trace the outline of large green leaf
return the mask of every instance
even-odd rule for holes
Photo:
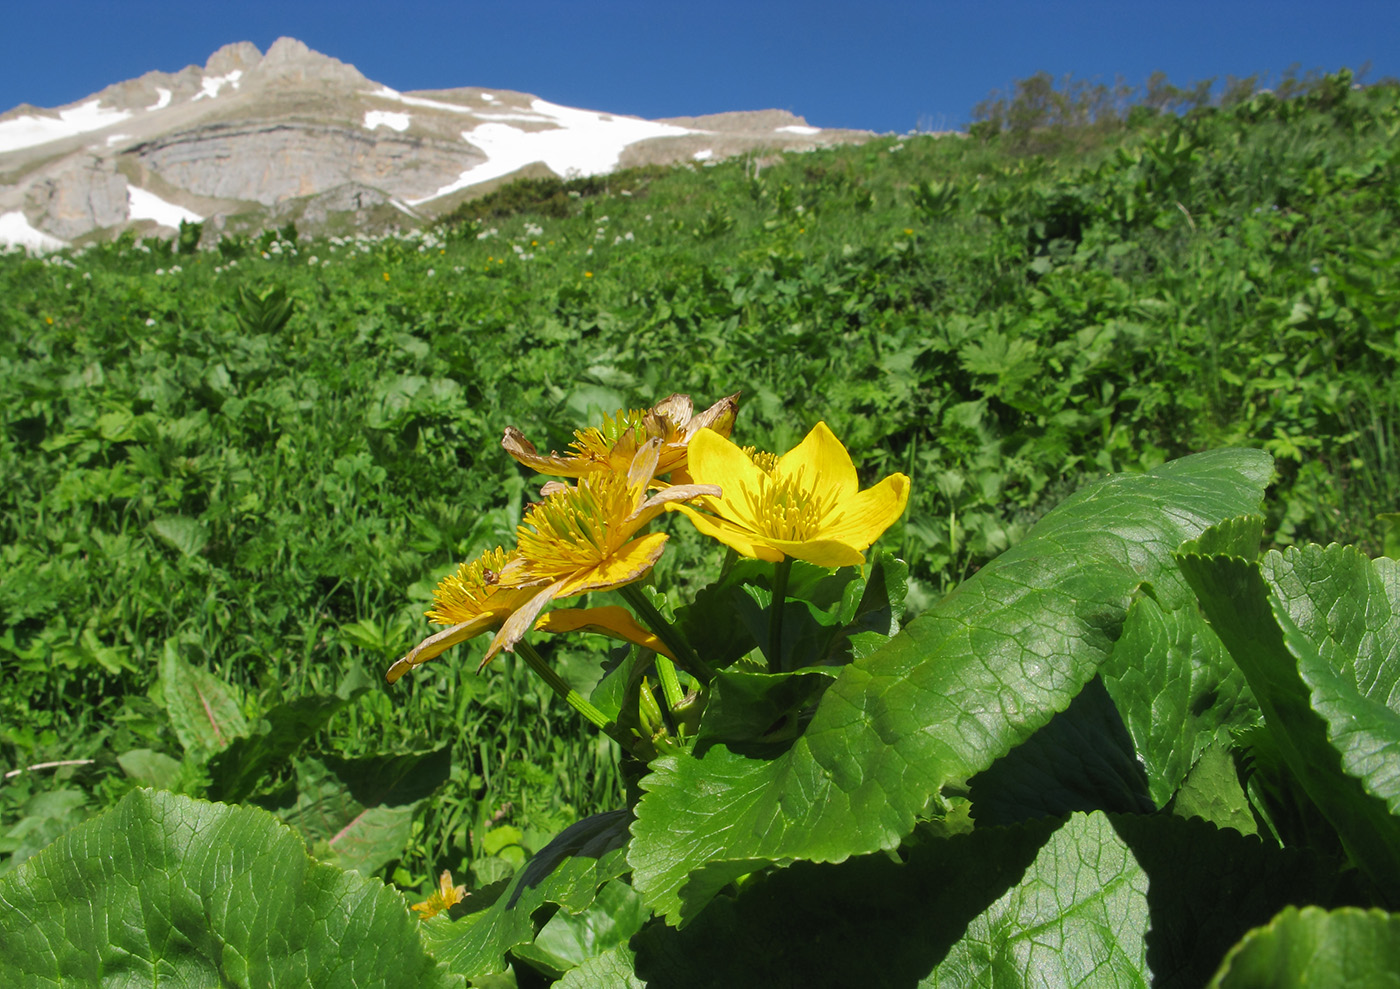
[[[1393,632],[1377,611],[1389,594],[1372,594],[1341,571],[1357,569],[1346,551],[1318,556],[1293,554],[1281,560],[1267,557],[1267,571],[1286,580],[1283,589],[1268,582],[1260,564],[1229,555],[1204,555],[1199,546],[1187,545],[1179,557],[1180,566],[1199,596],[1204,611],[1243,672],[1263,711],[1271,737],[1288,768],[1333,827],[1358,865],[1384,888],[1400,889],[1400,819],[1391,812],[1396,793],[1395,753],[1400,751],[1400,716],[1385,703],[1396,689]],[[1304,633],[1290,614],[1296,611],[1323,641]],[[1331,603],[1321,618],[1314,607],[1319,601]],[[1363,661],[1358,650],[1368,642],[1368,657]]]
[[[972,816],[979,826],[1005,825],[1040,816],[1061,817],[1075,811],[1100,810],[1119,813],[1152,813],[1156,808],[1149,796],[1146,778],[1118,712],[1098,676],[1089,682],[1067,709],[1059,713],[1031,737],[968,781]]]
[[[989,828],[913,846],[904,863],[883,854],[857,856],[837,865],[805,862],[746,881],[739,890],[721,893],[683,930],[654,923],[633,939],[637,974],[649,984],[684,989],[825,985],[840,986],[911,986],[931,971],[975,919],[1019,882],[1058,823],[1044,819],[1012,828]]]
[[[556,984],[555,989],[647,989],[647,984],[635,976],[633,954],[626,945],[620,945],[592,957],[576,968],[572,969]]]
[[[1400,981],[1400,914],[1350,908],[1328,911],[1315,907],[1299,909],[1290,906],[1265,926],[1250,932],[1231,952],[1210,984],[1210,989],[1303,989],[1313,987],[1345,987],[1349,989],[1393,989]]]
[[[1167,816],[1108,816],[1098,814],[1073,816],[1067,824],[1046,819],[932,840],[921,836],[896,859],[876,853],[837,864],[801,863],[745,881],[737,891],[724,891],[683,930],[654,923],[634,939],[637,973],[652,984],[677,989],[721,985],[735,989],[792,985],[912,986],[936,972],[944,983],[1022,986],[1028,974],[1016,965],[1049,944],[1044,971],[1100,951],[1104,963],[1089,981],[1051,977],[1041,984],[1111,985],[1116,976],[1140,985],[1149,977],[1154,989],[1195,989],[1205,982],[1237,939],[1290,903],[1331,902],[1337,882],[1330,862],[1209,825]]]
[[[1103,814],[1073,815],[1050,839],[1020,883],[978,916],[922,985],[930,987],[980,985],[1007,987],[1084,984],[1146,987],[1149,982],[1147,967],[1148,878]]]
[[[245,801],[278,765],[290,758],[304,742],[321,729],[347,703],[343,698],[333,695],[311,695],[276,705],[264,716],[256,732],[237,739],[209,760],[211,783],[209,794],[211,799],[233,802]]]
[[[0,881],[0,985],[15,986],[101,985],[115,987],[195,986],[418,987],[462,984],[439,970],[424,948],[402,897],[385,885],[310,859],[300,838],[261,809],[213,804],[158,791],[135,790],[107,812],[79,826]]]
[[[1227,744],[1223,740],[1208,747],[1194,765],[1176,793],[1172,803],[1172,812],[1186,818],[1199,817],[1220,827],[1231,827],[1243,834],[1256,834],[1258,829],[1233,756]]]
[[[443,914],[425,923],[425,939],[435,954],[454,972],[472,978],[504,971],[506,951],[534,941],[539,925],[535,914],[548,904],[556,904],[571,913],[581,913],[592,903],[600,886],[626,873],[625,849],[631,812],[623,810],[596,815],[568,827],[524,865],[490,903],[453,922]],[[468,910],[476,905],[468,897]]]
[[[1327,721],[1329,739],[1340,753],[1345,771],[1363,782],[1369,792],[1385,801],[1392,814],[1400,814],[1400,563],[1383,557],[1372,561],[1353,548],[1335,545],[1325,548],[1310,546],[1268,554],[1261,563],[1277,609],[1281,607],[1317,652],[1299,650],[1299,673],[1311,691],[1313,708]]]
[[[1104,684],[1119,711],[1145,769],[1151,797],[1158,806],[1165,806],[1207,747],[1235,730],[1258,723],[1258,708],[1239,669],[1193,602],[1174,610],[1166,610],[1153,596],[1143,593],[1132,604],[1121,636],[1103,670]]]
[[[638,894],[621,879],[608,881],[600,890],[594,902],[577,915],[561,909],[542,928],[532,944],[515,947],[513,954],[556,979],[603,953],[620,947],[625,948],[629,940],[652,917]]]
[[[699,758],[675,754],[656,760],[643,784],[629,854],[636,886],[671,923],[690,919],[725,884],[764,865],[801,859],[831,861],[895,846],[946,783],[966,780],[1029,737],[1070,704],[1113,648],[1134,590],[1146,580],[1173,606],[1190,595],[1170,564],[1171,551],[1215,522],[1257,509],[1271,470],[1269,457],[1256,451],[1226,450],[1184,458],[1146,474],[1114,476],[1078,492],[1037,524],[1022,542],[971,578],[879,650],[850,664],[826,693],[806,731],[784,755],[769,759],[748,758],[717,744]]]
[[[233,689],[205,670],[182,660],[175,640],[167,640],[164,645],[160,666],[161,683],[171,724],[186,753],[197,760],[203,761],[229,746],[234,740],[248,733],[248,725]]]
[[[450,776],[451,754],[447,747],[428,752],[346,759],[306,760],[299,763],[297,803],[282,814],[284,820],[306,835],[317,855],[368,876],[402,855],[409,841],[416,805]]]

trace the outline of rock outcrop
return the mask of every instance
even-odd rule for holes
[[[172,73],[153,72],[108,87],[86,99],[52,111],[23,105],[0,115],[0,216],[14,215],[11,225],[71,242],[114,233],[133,223],[173,227],[180,217],[201,216],[212,233],[234,216],[245,230],[259,218],[278,226],[289,217],[311,232],[357,224],[412,226],[513,175],[587,175],[632,165],[713,159],[747,151],[800,150],[870,137],[868,132],[822,130],[785,111],[755,111],[651,121],[559,106],[526,94],[477,88],[401,93],[368,80],[353,66],[312,50],[297,40],[282,37],[264,54],[247,41],[218,49],[205,63]]]

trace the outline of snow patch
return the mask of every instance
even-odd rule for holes
[[[402,112],[370,110],[365,112],[364,125],[366,129],[373,130],[381,125],[399,132],[405,131],[410,123],[410,114]]]
[[[556,125],[548,130],[528,131],[502,123],[487,122],[463,133],[463,139],[481,150],[487,157],[486,161],[465,171],[454,181],[426,197],[408,201],[413,206],[482,182],[507,175],[533,163],[542,163],[562,177],[601,174],[615,169],[623,149],[634,143],[651,138],[683,135],[696,132],[680,126],[571,108],[536,99],[529,105],[535,120]]]
[[[0,214],[0,245],[24,247],[35,251],[54,250],[67,246],[66,242],[47,234],[33,227],[19,210]]]
[[[471,109],[460,105],[424,98],[408,96],[386,86],[381,86],[378,90],[372,91],[369,95],[390,99],[412,106],[443,110],[460,113],[473,113]]]
[[[776,128],[776,132],[791,133],[801,135],[814,135],[820,133],[820,128],[800,125],[787,125]]]
[[[48,142],[107,127],[131,117],[131,112],[101,107],[100,100],[94,99],[70,109],[59,111],[57,118],[26,115],[0,123],[0,153],[44,144]]]
[[[164,200],[150,192],[133,186],[128,186],[128,219],[133,220],[152,220],[162,226],[178,229],[182,221],[193,223],[202,222],[203,217],[189,210]]]
[[[225,85],[231,85],[236,90],[239,86],[239,81],[243,73],[241,69],[236,69],[223,76],[213,77],[204,77],[202,81],[202,90],[192,98],[191,102],[204,98],[216,98]]]
[[[172,96],[172,91],[165,88],[157,87],[156,92],[158,98],[156,102],[146,108],[147,112],[162,109],[170,104]]]
[[[122,133],[117,133],[108,136],[105,141],[106,147],[110,148],[123,141],[130,139],[130,135]]]
[[[705,161],[714,157],[714,149],[704,149],[693,154],[692,159],[699,161]]]
[[[480,94],[482,100],[489,102],[495,102],[496,98],[494,94],[486,93],[484,92]]]

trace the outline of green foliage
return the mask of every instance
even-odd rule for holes
[[[1078,851],[1102,851],[1113,913],[1095,949],[1125,961],[1126,980],[1201,985],[1239,938],[1289,905],[1394,907],[1395,847],[1394,566],[1399,477],[1396,312],[1398,92],[1333,76],[1264,95],[1239,80],[1229,105],[1176,115],[1208,97],[1164,83],[1126,126],[1066,115],[1063,138],[1032,152],[1009,138],[907,137],[800,155],[514,187],[426,235],[311,240],[288,228],[191,252],[133,238],[41,258],[0,255],[0,874],[16,877],[43,847],[144,786],[269,807],[324,861],[426,892],[444,867],[476,887],[467,905],[426,925],[460,973],[530,967],[567,985],[620,985],[648,972],[681,983],[723,935],[732,971],[868,975],[874,965],[814,949],[809,969],[762,961],[773,930],[840,929],[903,972],[1007,971],[974,941],[1011,930],[1049,876],[1079,876]],[[507,542],[535,490],[497,448],[504,423],[557,450],[597,411],[645,407],[672,391],[710,400],[740,389],[740,442],[781,452],[822,418],[852,447],[862,477],[909,474],[911,506],[864,574],[792,571],[781,655],[768,657],[772,570],[742,562],[714,581],[696,534],[675,523],[651,600],[721,670],[679,745],[644,768],[626,759],[507,655],[477,676],[469,648],[444,655],[389,692],[371,685],[420,636],[433,585],[460,561]],[[634,726],[650,658],[569,638],[540,646],[567,681],[623,726]],[[570,864],[554,834],[632,803],[638,819],[604,857]],[[1258,936],[1281,956],[1333,929],[1310,918]],[[956,879],[907,930],[889,923],[881,882],[908,904]],[[1255,520],[1206,527],[1260,509],[1267,460],[1278,472]],[[1198,923],[1214,874],[1234,877]],[[1188,592],[1171,555],[1190,536],[1182,566],[1204,597]],[[1082,912],[1047,922],[1076,933]],[[1222,445],[1257,449],[1180,459]]]
[[[0,978],[9,985],[115,984],[134,985],[463,986],[434,962],[421,943],[400,895],[381,884],[311,860],[297,836],[256,808],[234,808],[151,791],[134,791],[104,816],[76,828],[0,882],[0,931],[7,949],[0,958]]]
[[[1250,933],[1230,954],[1210,985],[1211,989],[1233,989],[1265,985],[1284,989],[1314,985],[1345,985],[1365,989],[1379,989],[1394,983],[1395,973],[1400,970],[1400,915],[1353,909],[1325,911],[1315,907],[1289,908],[1281,912],[1270,924]]]

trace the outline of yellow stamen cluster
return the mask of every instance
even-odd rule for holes
[[[794,475],[780,480],[767,479],[757,490],[744,490],[746,503],[761,532],[774,539],[800,541],[815,538],[824,525],[837,521],[832,515],[837,499],[833,493],[816,490],[817,486],[805,482],[803,470]]]
[[[440,582],[434,592],[434,607],[425,614],[434,624],[453,625],[472,619],[487,610],[482,603],[497,590],[497,575],[518,553],[498,547],[469,562],[461,563],[456,572],[448,575]]]
[[[631,451],[648,439],[645,419],[649,410],[620,410],[615,416],[604,414],[602,425],[574,431],[574,440],[570,445],[582,457],[607,464],[614,449],[625,439],[631,438]],[[666,439],[670,439],[674,429],[668,429]]]
[[[761,450],[753,446],[746,446],[741,448],[743,453],[763,472],[771,476],[778,462],[778,455],[767,451]]]
[[[629,487],[627,477],[619,474],[594,474],[581,479],[576,486],[557,489],[527,513],[518,532],[518,549],[521,561],[514,583],[521,585],[549,580],[596,565],[614,553],[633,533],[622,521],[635,510],[638,493]]]

